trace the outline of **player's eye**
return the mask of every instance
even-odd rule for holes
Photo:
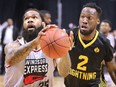
[[[25,17],[24,20],[27,20],[29,18]]]
[[[84,18],[86,16],[82,15],[81,14],[81,18]]]
[[[87,18],[90,20],[92,20],[94,18],[91,16]]]
[[[37,19],[39,17],[35,16],[34,15],[33,19]]]

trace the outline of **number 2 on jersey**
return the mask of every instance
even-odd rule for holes
[[[81,62],[77,64],[77,69],[79,69],[85,71],[86,71],[87,67],[85,66],[84,65],[88,63],[88,57],[83,55],[80,55],[79,58],[80,60],[84,60],[82,61]]]

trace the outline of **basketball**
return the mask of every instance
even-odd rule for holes
[[[51,58],[60,58],[66,55],[68,52],[70,48],[71,43],[70,42],[68,34],[61,29],[59,28],[54,28],[52,27],[46,31],[44,37],[43,35],[40,39],[40,45],[41,49],[44,53],[46,55]]]

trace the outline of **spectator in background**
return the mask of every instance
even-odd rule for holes
[[[0,24],[0,40],[1,40],[1,38],[2,30],[6,28],[8,25],[7,21],[6,21],[2,24]],[[0,42],[1,42],[1,41],[0,41]]]
[[[68,26],[70,30],[72,30],[76,28],[77,28],[79,27],[75,24],[71,22],[71,24],[70,22]]]
[[[114,54],[115,60],[116,63],[116,30],[113,30],[113,34],[115,41],[115,48],[114,46],[115,52]]]
[[[7,21],[3,22],[5,23],[0,24],[0,42],[1,44],[1,38],[2,34],[1,36],[3,29],[5,29],[8,25]],[[1,71],[1,65],[2,67],[1,62],[2,64],[1,60],[2,61],[1,57],[2,59],[1,55],[2,57],[2,45],[0,44],[0,73]]]
[[[115,40],[114,37],[110,32],[112,28],[112,25],[110,21],[108,20],[103,20],[100,25],[100,34],[101,32],[104,36],[105,34],[105,38],[106,37],[109,39],[112,46],[114,49],[115,44]]]
[[[108,40],[109,38],[110,43],[113,48],[115,47],[115,39],[112,33],[110,33],[111,29],[112,29],[112,25],[110,21],[108,20],[103,20],[100,25],[100,33],[102,33]],[[104,69],[103,73],[104,71],[104,75],[106,79],[106,80],[108,83],[108,87],[115,87],[113,86],[114,84],[108,72],[107,71],[106,66],[105,68],[105,64],[103,68],[104,68],[103,71]],[[114,54],[115,54],[115,53],[114,52]]]
[[[49,11],[45,10],[41,10],[40,13],[43,19],[43,20],[46,24],[47,25],[51,23],[51,15]]]
[[[113,30],[113,34],[115,41],[115,45],[114,49],[116,50],[116,30]]]
[[[14,42],[12,41],[16,40],[17,37],[19,32],[18,31],[17,27],[15,25],[14,27],[13,20],[10,18],[7,20],[8,26],[2,30],[1,41],[2,48],[2,52],[1,65],[1,70],[0,74],[4,74],[5,72],[4,64],[5,58],[4,48],[6,44],[10,43],[8,42]]]

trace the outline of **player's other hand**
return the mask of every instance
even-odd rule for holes
[[[74,41],[73,31],[70,31],[69,35],[69,39],[71,43],[70,49],[71,51],[74,45],[73,39]],[[66,29],[63,29],[64,32],[66,32]]]
[[[70,36],[69,36],[71,43],[70,51],[71,49],[72,51],[72,49],[74,45],[74,41],[73,43],[74,38],[73,31],[70,31]]]

